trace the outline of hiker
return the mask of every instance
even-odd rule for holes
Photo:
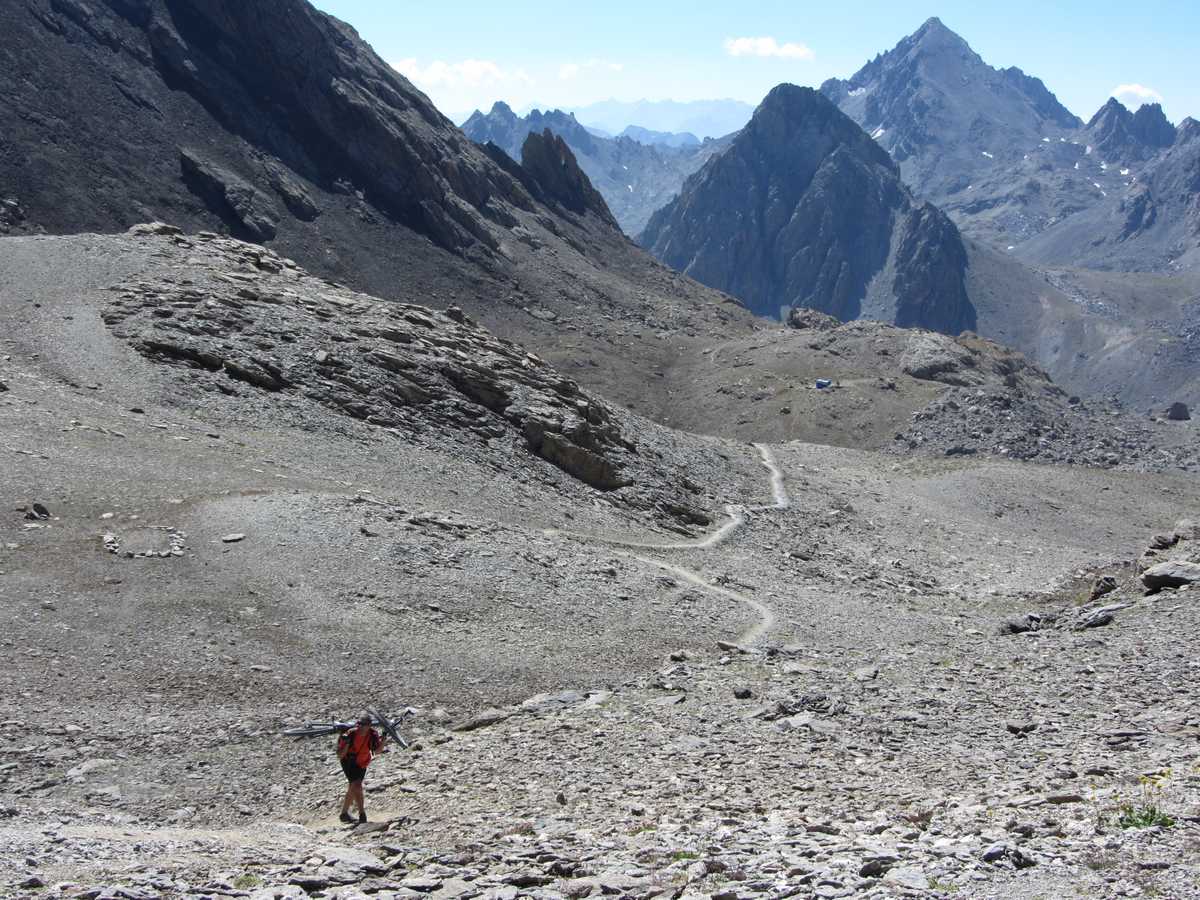
[[[349,782],[339,818],[343,823],[355,823],[349,811],[352,803],[357,806],[359,814],[358,823],[367,822],[363,784],[367,768],[375,754],[382,750],[386,740],[372,727],[372,717],[367,713],[359,718],[355,727],[343,732],[338,739],[337,752],[343,770]]]

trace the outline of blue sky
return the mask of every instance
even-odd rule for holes
[[[1072,111],[1086,120],[1118,86],[1125,86],[1123,101],[1136,108],[1140,98],[1161,99],[1168,116],[1176,122],[1189,114],[1200,119],[1200,3],[1195,0],[1148,0],[1126,5],[1078,0],[979,2],[945,2],[937,6],[864,0],[848,3],[759,0],[714,4],[669,0],[588,2],[573,10],[563,1],[402,3],[377,0],[316,0],[317,6],[353,24],[383,57],[403,71],[453,118],[502,98],[518,108],[534,103],[552,106],[578,106],[604,99],[739,99],[756,104],[772,86],[783,81],[816,86],[831,76],[846,77],[935,14],[966,39],[985,60],[996,67],[1015,65],[1042,79]]]

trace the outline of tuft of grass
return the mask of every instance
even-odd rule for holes
[[[671,859],[676,862],[683,861],[693,861],[700,858],[700,854],[696,851],[684,850],[678,850],[671,854]]]
[[[1127,829],[1160,827],[1169,828],[1175,826],[1175,820],[1161,808],[1151,802],[1140,805],[1124,804],[1117,809],[1116,823],[1120,828]]]
[[[249,890],[261,886],[263,883],[260,877],[252,873],[247,872],[241,874],[231,882],[233,887],[240,890]]]
[[[1093,871],[1098,872],[1105,872],[1110,871],[1118,867],[1119,861],[1115,855],[1104,853],[1100,854],[1084,857],[1082,861],[1084,866]]]

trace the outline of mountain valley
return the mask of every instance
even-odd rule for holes
[[[994,70],[936,18],[846,81],[775,87],[755,110],[737,101],[602,104],[518,115],[502,101],[458,127],[347,24],[301,0],[19,0],[0,31],[0,546],[0,736],[0,895],[13,898],[327,900],[896,898],[1200,897],[1200,488],[1196,124],[1111,102],[1085,124],[1020,69]],[[369,766],[365,823],[337,818],[345,782],[332,739],[288,736],[290,729],[360,715],[366,706],[397,717],[408,746],[388,745]]]

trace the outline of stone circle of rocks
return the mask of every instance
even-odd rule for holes
[[[169,549],[148,549],[136,551],[124,549],[122,540],[118,535],[110,532],[103,534],[101,537],[104,548],[111,554],[127,559],[143,558],[147,559],[158,558],[165,559],[182,556],[186,545],[186,533],[172,526],[151,526],[166,533],[169,540]]]

